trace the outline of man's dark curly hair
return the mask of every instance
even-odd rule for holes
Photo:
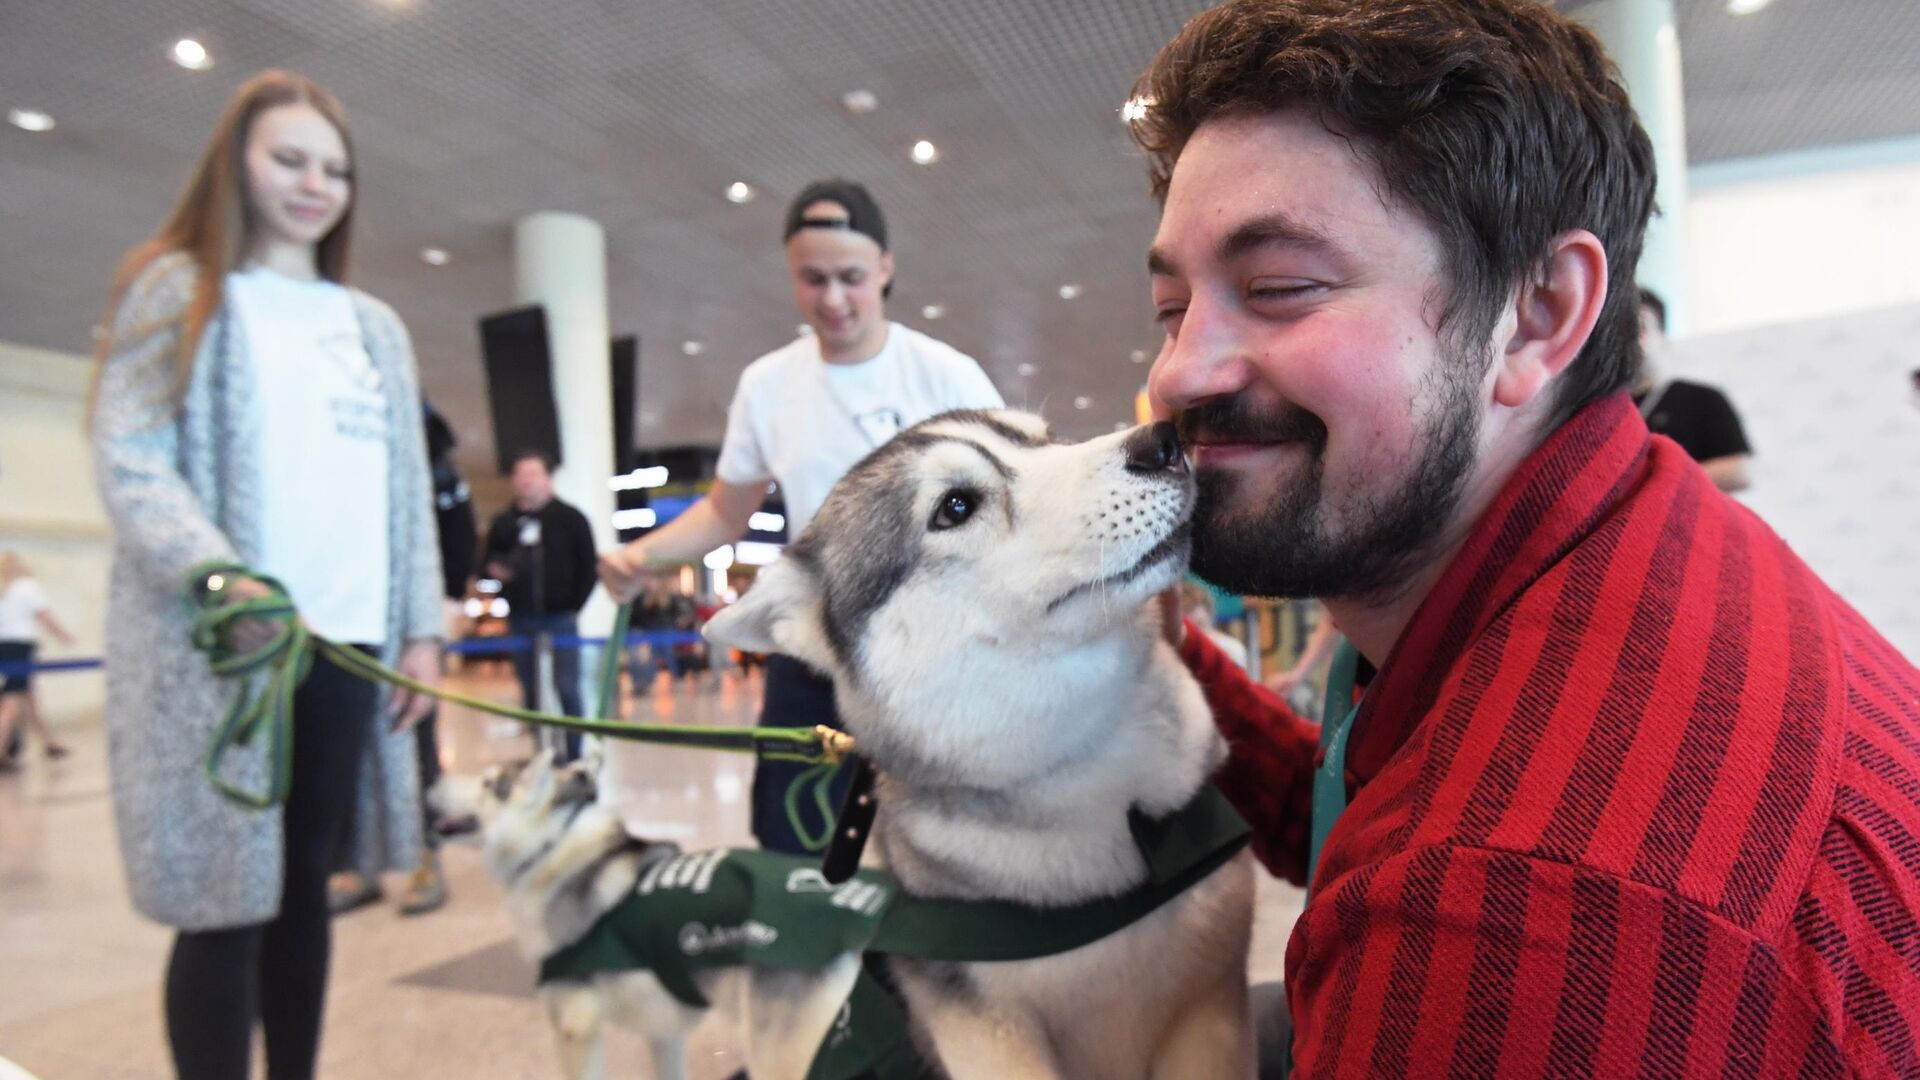
[[[1385,195],[1419,213],[1440,237],[1448,281],[1439,325],[1459,346],[1485,339],[1522,280],[1539,272],[1553,238],[1574,229],[1590,230],[1606,249],[1609,277],[1604,305],[1589,341],[1561,377],[1550,429],[1588,403],[1630,385],[1639,363],[1635,270],[1654,199],[1653,151],[1611,62],[1593,33],[1537,0],[1234,0],[1196,16],[1164,47],[1135,84],[1134,97],[1150,104],[1131,132],[1147,154],[1154,195],[1163,200],[1178,157],[1196,129],[1213,119],[1301,110],[1344,138],[1375,168]]]

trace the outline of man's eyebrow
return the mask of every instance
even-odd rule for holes
[[[1221,243],[1218,254],[1222,262],[1229,262],[1260,249],[1274,246],[1298,248],[1318,253],[1337,254],[1342,249],[1323,232],[1282,214],[1275,214],[1251,220],[1240,225]]]
[[[1221,262],[1230,262],[1258,250],[1269,247],[1288,247],[1330,255],[1340,254],[1342,250],[1328,235],[1283,214],[1275,214],[1253,219],[1238,226],[1219,245],[1217,256]],[[1171,255],[1156,246],[1148,251],[1147,264],[1150,275],[1178,277],[1181,271]]]

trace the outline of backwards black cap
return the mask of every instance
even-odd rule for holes
[[[883,251],[888,250],[887,228],[881,209],[865,187],[855,182],[837,178],[813,182],[802,190],[790,204],[786,217],[783,243],[804,228],[841,229],[860,233],[874,240]],[[833,202],[846,209],[848,216],[844,220],[834,216],[806,215],[807,209],[822,201]]]

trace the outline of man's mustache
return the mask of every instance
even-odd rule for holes
[[[1326,446],[1327,430],[1323,421],[1305,409],[1290,403],[1264,408],[1251,407],[1238,395],[1215,399],[1176,413],[1172,419],[1182,446],[1190,447],[1198,443],[1265,443],[1291,441],[1304,443],[1317,453]]]

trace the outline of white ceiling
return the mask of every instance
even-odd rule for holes
[[[642,338],[641,443],[717,442],[735,375],[756,355],[791,338],[796,322],[777,239],[784,200],[810,179],[841,174],[867,182],[889,213],[900,270],[890,314],[976,355],[1010,401],[1042,407],[1067,434],[1091,434],[1127,417],[1145,368],[1129,356],[1156,348],[1141,256],[1155,221],[1142,170],[1116,113],[1136,72],[1201,3],[1190,0],[251,0],[0,0],[0,108],[38,107],[59,124],[43,136],[0,126],[0,338],[84,353],[114,259],[162,218],[230,89],[260,67],[293,67],[331,86],[348,106],[361,159],[355,281],[395,305],[412,328],[429,396],[456,423],[470,473],[490,469],[490,437],[475,318],[512,305],[510,223],[536,209],[576,211],[601,221],[609,235],[612,326]],[[1719,0],[1679,0],[1694,161],[1920,132],[1920,8],[1911,0],[1780,0],[1757,16],[1729,17]],[[216,64],[197,74],[172,65],[166,46],[185,34],[206,42]],[[878,95],[878,110],[855,117],[838,100],[856,87]],[[921,137],[939,144],[938,164],[915,166],[907,151]],[[449,267],[429,269],[416,256],[428,244],[453,253]],[[742,206],[723,198],[730,182],[751,183],[760,197]],[[700,357],[682,355],[686,339],[706,343]],[[1083,286],[1078,300],[1058,298],[1064,283]],[[938,322],[920,316],[934,302],[946,309]]]

